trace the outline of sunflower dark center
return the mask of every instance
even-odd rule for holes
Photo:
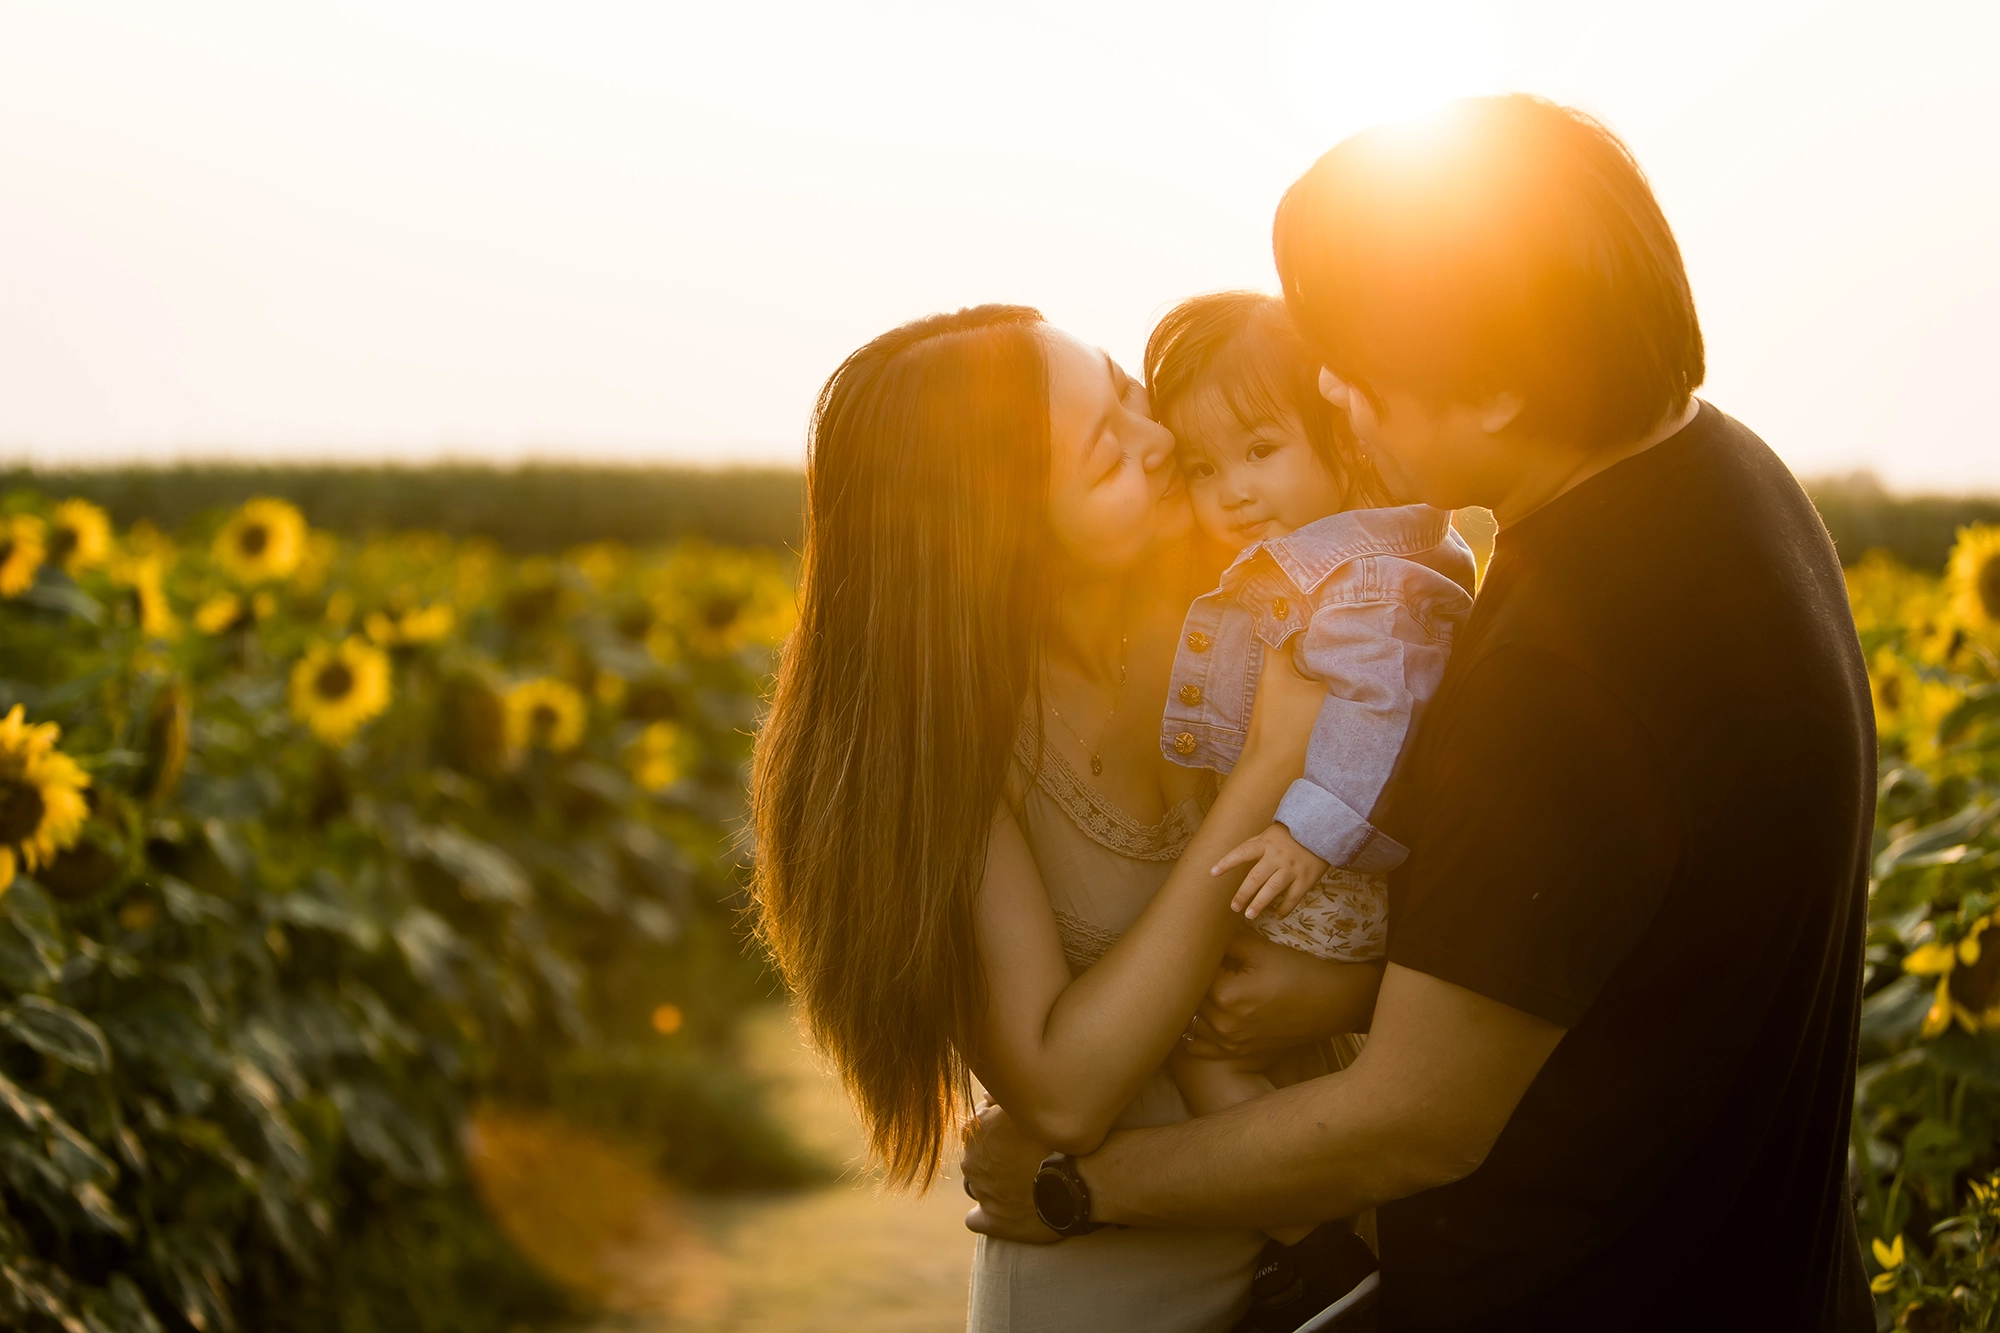
[[[15,549],[15,544],[12,539],[0,539],[0,565],[6,564],[13,556]]]
[[[270,536],[268,528],[261,524],[251,524],[242,529],[238,541],[239,549],[246,555],[254,557],[262,554],[269,545]]]
[[[1902,681],[1893,675],[1880,680],[1879,695],[1885,711],[1894,712],[1900,709],[1902,698]]]
[[[628,608],[619,615],[616,626],[620,634],[629,640],[636,641],[644,638],[652,627],[653,616],[649,608],[640,606]]]
[[[2000,620],[2000,552],[1988,557],[1979,568],[1975,577],[1975,589],[1985,612],[1991,619]]]
[[[538,738],[544,738],[553,734],[557,728],[560,721],[560,716],[554,707],[546,703],[538,703],[532,710],[530,716],[531,729]]]
[[[322,667],[314,678],[314,691],[320,698],[330,701],[337,701],[344,698],[352,691],[355,682],[352,672],[343,662],[332,662]]]
[[[51,535],[48,545],[49,558],[54,562],[61,563],[79,546],[78,533],[72,528],[63,526],[55,529]]]
[[[44,798],[36,786],[18,777],[0,778],[0,844],[12,845],[25,841],[39,829],[46,810]]]
[[[727,597],[716,597],[708,600],[702,608],[702,619],[706,626],[713,630],[725,629],[737,619],[742,607],[737,600]]]

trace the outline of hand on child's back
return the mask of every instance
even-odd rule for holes
[[[1231,902],[1231,908],[1252,921],[1275,905],[1275,915],[1281,918],[1290,914],[1328,869],[1328,863],[1298,843],[1285,826],[1276,823],[1231,851],[1213,866],[1211,875],[1219,875],[1236,866],[1247,864],[1252,866]]]

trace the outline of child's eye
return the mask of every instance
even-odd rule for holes
[[[1248,452],[1248,457],[1254,461],[1259,461],[1276,452],[1277,446],[1263,441],[1252,445]]]
[[[1205,462],[1195,462],[1185,466],[1184,471],[1188,478],[1195,480],[1205,479],[1213,475],[1215,471],[1213,466]]]

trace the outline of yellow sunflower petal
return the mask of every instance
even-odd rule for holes
[[[1952,945],[1926,944],[1913,949],[1903,960],[1903,972],[1914,975],[1935,975],[1948,974],[1955,966],[1956,952]]]

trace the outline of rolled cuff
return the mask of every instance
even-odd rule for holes
[[[1404,846],[1376,828],[1329,791],[1301,777],[1291,785],[1279,806],[1274,821],[1285,826],[1299,843],[1335,867],[1366,873],[1381,873],[1396,868],[1409,854]]]

